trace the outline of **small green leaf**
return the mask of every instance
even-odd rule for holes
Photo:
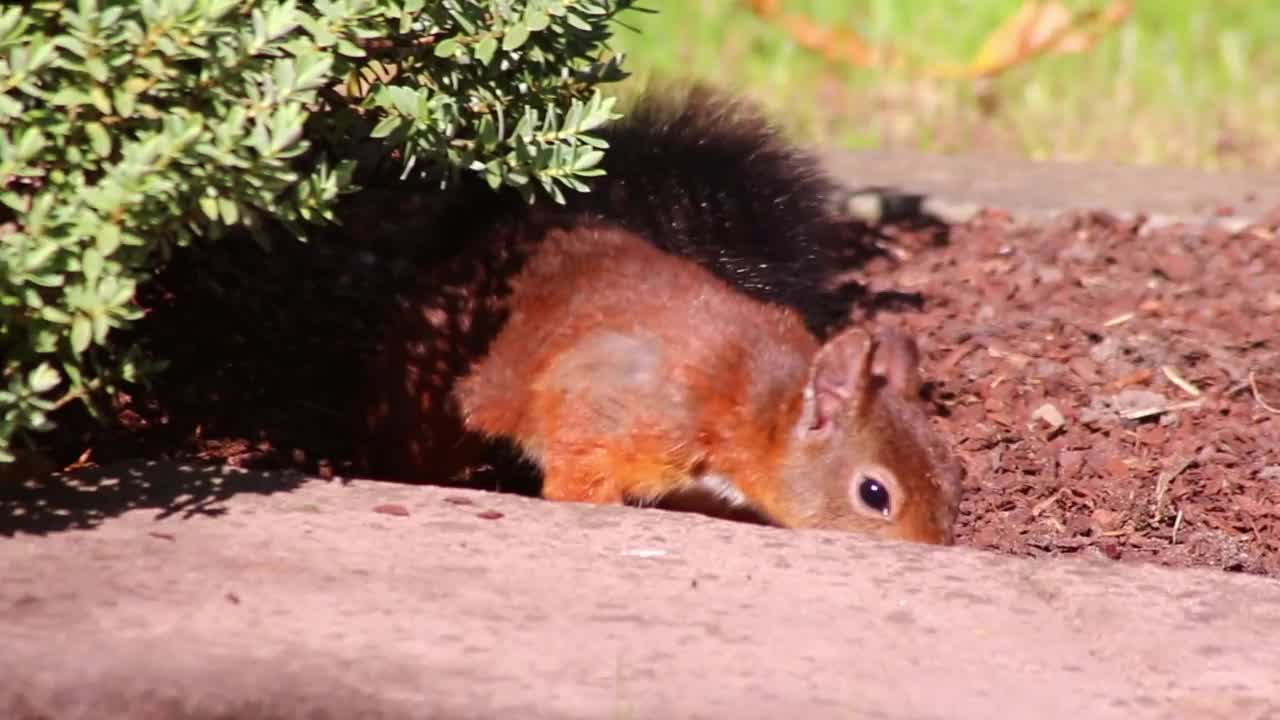
[[[26,427],[37,432],[52,429],[53,425],[48,419],[47,415],[44,411],[37,409],[31,409],[24,423]],[[33,400],[32,404],[36,405],[40,404]]]
[[[477,142],[483,147],[490,147],[496,144],[499,139],[499,135],[497,125],[491,116],[485,116],[481,118],[477,131]]]
[[[537,112],[532,108],[527,108],[514,130],[514,135],[522,139],[527,142],[532,139],[533,127],[538,123]]]
[[[108,68],[106,64],[100,57],[94,56],[86,59],[85,64],[85,68],[91,77],[96,81],[100,83],[106,83],[110,77]]]
[[[95,283],[99,277],[101,277],[104,261],[102,254],[97,251],[96,248],[90,247],[85,250],[81,260],[82,273],[91,284]]]
[[[544,10],[537,10],[531,5],[526,11],[524,22],[528,30],[535,32],[541,31],[547,28],[550,23],[550,15]]]
[[[70,362],[64,362],[62,365],[63,370],[67,377],[72,387],[77,389],[82,387],[84,382],[82,370],[77,364]]]
[[[111,100],[106,91],[100,86],[93,86],[89,93],[90,99],[95,108],[104,115],[109,115],[112,111],[112,105]]]
[[[38,128],[28,128],[17,141],[17,146],[15,153],[18,162],[26,162],[33,158],[45,145],[45,138]]]
[[[504,173],[503,163],[499,160],[495,160],[488,163],[484,166],[484,175],[485,179],[492,189],[496,189],[502,184]]]
[[[110,319],[107,315],[100,313],[96,313],[91,316],[91,321],[94,341],[100,345],[105,345],[106,338],[111,326]]]
[[[56,106],[76,106],[89,104],[90,100],[89,94],[84,90],[79,88],[67,86],[61,88],[48,99],[48,104]]]
[[[585,152],[581,152],[575,160],[572,166],[574,171],[581,171],[590,169],[596,166],[603,157],[604,153],[598,150],[590,150]]]
[[[237,223],[240,217],[239,209],[237,203],[226,198],[218,198],[218,204],[220,216],[223,223],[227,225],[233,225]]]
[[[135,291],[135,284],[131,281],[120,283],[120,286],[114,290],[107,299],[110,304],[114,306],[120,307],[133,298]]]
[[[487,35],[477,45],[475,51],[475,56],[482,64],[489,64],[493,57],[498,46],[498,40],[492,35]]]
[[[96,245],[98,252],[105,256],[111,255],[121,245],[121,232],[119,226],[109,222],[104,223],[100,226],[96,235]]]
[[[61,333],[54,327],[47,325],[41,325],[35,329],[32,335],[32,348],[36,353],[44,355],[52,354],[57,351],[61,337]]]
[[[88,136],[93,151],[100,157],[108,157],[111,153],[112,145],[110,136],[102,123],[94,121],[85,124],[85,131]]]
[[[71,326],[70,339],[71,348],[77,354],[82,354],[89,347],[92,337],[92,322],[88,316],[81,314],[76,314],[73,318]]]
[[[51,366],[46,362],[40,364],[29,373],[28,378],[28,386],[33,393],[42,394],[50,390],[60,382],[62,376]]]
[[[129,82],[123,87],[118,87],[113,92],[114,105],[121,116],[125,117],[129,117],[133,116],[135,110],[138,93],[128,89]]]
[[[526,24],[518,23],[508,28],[503,38],[502,49],[507,52],[517,49],[523,45],[529,37],[530,29]]]
[[[395,116],[388,116],[381,120],[370,133],[371,137],[376,138],[382,138],[387,136],[398,130],[404,121],[401,117]]]
[[[440,58],[446,58],[455,55],[461,48],[461,43],[455,38],[447,38],[435,46],[434,55]]]
[[[56,242],[46,241],[38,245],[33,249],[27,252],[23,260],[23,269],[29,273],[34,272],[44,267],[52,257],[59,250],[59,246]]]
[[[71,322],[72,316],[60,309],[51,305],[46,305],[40,309],[39,317],[49,322],[59,324],[66,324]]]
[[[365,57],[367,53],[364,49],[350,40],[345,38],[340,38],[337,43],[337,49],[339,54],[346,57],[357,58]]]
[[[8,95],[0,94],[0,116],[9,117],[14,117],[21,114],[23,110],[22,102]]]
[[[198,203],[201,211],[208,219],[216,221],[219,219],[219,208],[216,196],[206,195],[199,198]]]

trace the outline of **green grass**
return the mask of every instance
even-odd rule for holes
[[[1219,168],[1278,169],[1280,161],[1280,4],[1259,0],[1137,0],[1131,17],[1085,54],[1043,56],[1000,75],[991,88],[999,102],[993,114],[980,111],[972,81],[927,79],[916,71],[880,71],[833,65],[795,44],[782,30],[757,18],[736,0],[649,0],[657,14],[630,13],[622,19],[639,33],[620,27],[614,45],[628,54],[627,66],[635,75],[623,92],[630,92],[653,78],[706,80],[755,98],[800,139],[846,147],[902,146],[937,152],[971,151],[1024,155],[1039,159],[1097,160]],[[784,10],[855,31],[872,42],[889,44],[923,65],[964,62],[974,55],[986,35],[1022,3],[1016,0],[782,0]],[[1067,0],[1069,7],[1088,7],[1091,3]]]

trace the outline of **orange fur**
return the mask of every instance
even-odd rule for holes
[[[830,527],[933,543],[952,542],[960,467],[934,434],[918,401],[914,345],[897,335],[877,341],[859,329],[847,330],[821,346],[793,311],[746,297],[696,264],[659,251],[639,237],[614,227],[581,227],[548,230],[512,282],[507,321],[485,353],[456,385],[456,398],[468,431],[511,439],[543,468],[545,498],[603,503],[650,502],[710,483],[741,499],[772,522],[789,527]],[[878,516],[857,499],[859,483],[870,477],[889,490],[893,507]]]

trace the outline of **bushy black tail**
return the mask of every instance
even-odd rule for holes
[[[590,193],[570,193],[564,212],[622,226],[645,237],[665,251],[690,258],[753,297],[793,307],[803,313],[810,330],[823,337],[846,319],[857,288],[832,288],[832,278],[858,238],[852,226],[834,216],[832,196],[839,189],[822,171],[818,159],[786,142],[755,106],[699,86],[678,92],[660,91],[644,95],[624,118],[601,132],[610,144],[602,164],[607,174],[593,179]]]

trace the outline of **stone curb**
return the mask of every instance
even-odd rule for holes
[[[1032,562],[968,549],[898,545],[830,532],[793,532],[655,510],[585,506],[470,491],[145,463],[88,473],[67,495],[42,490],[43,506],[0,496],[0,716],[7,718],[530,718],[1044,718],[1280,718],[1280,583],[1261,578],[1077,559]]]

